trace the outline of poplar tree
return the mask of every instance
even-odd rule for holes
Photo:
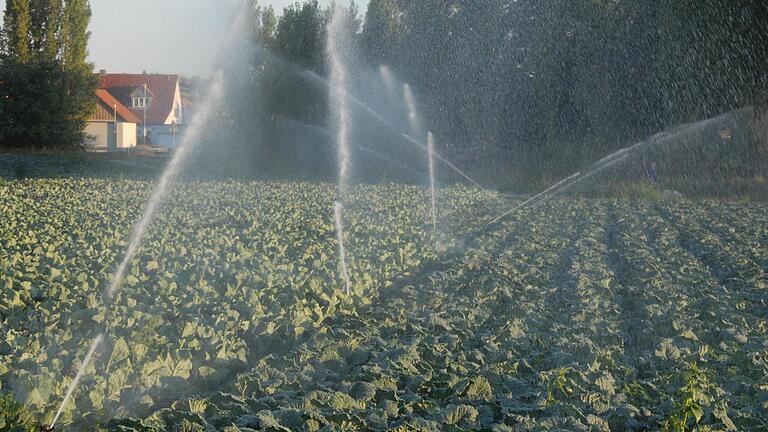
[[[47,4],[45,18],[45,24],[44,47],[42,51],[43,58],[50,61],[56,59],[59,53],[60,49],[59,33],[63,11],[63,7],[62,0],[47,0]]]
[[[64,16],[62,22],[61,38],[62,46],[61,60],[66,67],[71,69],[86,68],[92,66],[87,63],[88,50],[87,46],[91,34],[88,30],[88,26],[92,13],[88,0],[67,0],[64,10]]]
[[[397,56],[405,31],[404,15],[400,8],[395,0],[370,0],[365,18],[365,30],[362,36],[362,46],[366,57],[373,66],[377,66],[381,64],[391,64]]]
[[[274,48],[275,44],[275,34],[278,23],[278,19],[272,5],[270,5],[262,12],[261,21],[261,37],[264,44],[270,48]]]
[[[58,53],[59,44],[57,39],[62,11],[62,0],[29,0],[29,7],[30,22],[29,43],[32,52],[32,56],[38,58],[45,60],[54,60]]]
[[[7,0],[4,18],[2,38],[6,56],[8,60],[24,64],[31,60],[30,45],[30,31],[31,25],[30,8],[30,4],[28,0]]]
[[[68,148],[76,147],[83,143],[85,126],[95,104],[94,92],[97,84],[92,73],[93,65],[87,62],[88,27],[91,12],[88,0],[7,0],[0,47],[3,61],[0,65],[0,118],[4,119],[0,124],[0,147],[29,148]]]

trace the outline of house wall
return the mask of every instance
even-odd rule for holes
[[[117,122],[117,133],[115,133],[115,122],[91,121],[86,124],[85,133],[93,138],[87,141],[91,148],[104,149],[130,148],[137,146],[137,128],[135,123]]]
[[[114,121],[115,114],[114,113],[114,109],[108,107],[100,100],[99,100],[95,110],[90,119],[92,121]]]
[[[88,139],[88,144],[93,148],[106,149],[115,147],[114,123],[110,122],[94,121],[89,121],[86,126],[85,131],[88,136],[92,137],[92,139]]]
[[[182,98],[180,84],[177,80],[174,96],[173,107],[171,112],[165,121],[165,125],[170,125],[174,123],[178,125],[184,123],[184,116],[182,104]]]
[[[154,125],[148,127],[149,140],[152,146],[161,147],[168,149],[174,149],[180,142],[182,131],[182,127],[178,126],[175,126],[175,144],[174,141],[174,125]]]
[[[126,148],[135,147],[137,144],[137,126],[135,123],[119,122],[117,125],[117,147],[122,148]]]

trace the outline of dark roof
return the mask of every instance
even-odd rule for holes
[[[128,107],[132,105],[130,94],[138,88],[142,88],[146,84],[148,92],[152,97],[152,102],[146,118],[148,124],[164,124],[165,120],[172,114],[174,107],[174,98],[179,76],[174,74],[99,74],[100,88],[106,90],[122,103]],[[136,116],[143,121],[144,113],[143,109],[130,109]]]

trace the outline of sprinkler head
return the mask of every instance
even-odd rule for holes
[[[55,428],[53,426],[41,425],[39,429],[40,431],[41,432],[51,432],[55,431]]]

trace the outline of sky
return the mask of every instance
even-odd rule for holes
[[[105,69],[110,72],[139,73],[143,71],[151,73],[177,73],[190,76],[204,76],[210,73],[219,45],[226,37],[238,0],[91,0],[92,16],[90,28],[92,33],[89,46],[90,58],[97,70]],[[261,0],[260,4],[265,5],[271,3],[279,14],[286,5],[293,3],[297,0]],[[332,0],[320,0],[321,4],[328,5]],[[0,9],[4,9],[4,2],[0,2]],[[346,0],[341,0],[340,4],[346,4]]]

